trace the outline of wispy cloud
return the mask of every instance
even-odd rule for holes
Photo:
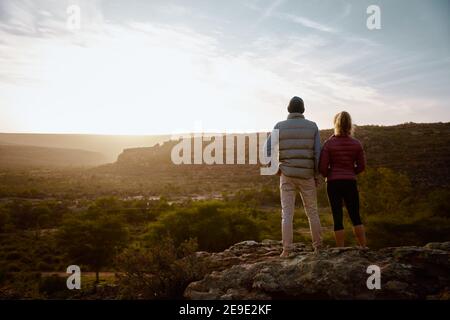
[[[269,5],[265,7],[259,6],[253,3],[246,3],[246,6],[253,10],[260,12],[260,16],[255,25],[257,25],[267,18],[273,18],[288,21],[293,23],[302,25],[304,27],[318,31],[332,33],[338,32],[336,29],[311,19],[306,17],[289,13],[286,13],[279,9],[282,4],[286,2],[285,0],[273,0]],[[350,14],[351,6],[346,6],[345,11],[343,12],[344,16]]]
[[[308,18],[292,14],[280,13],[276,15],[278,17],[289,21],[298,24],[302,25],[304,27],[316,30],[323,32],[332,33],[336,33],[337,31],[336,29],[331,27],[312,20]]]
[[[262,18],[266,18],[271,16],[272,14],[285,0],[274,0],[264,11],[261,17]]]
[[[257,4],[245,2],[245,6],[259,13],[259,17],[257,18],[255,23],[253,24],[252,29],[256,29],[263,21],[269,18],[272,18],[275,13],[276,15],[276,9],[282,5],[285,1],[286,0],[272,0],[268,6],[258,6]]]

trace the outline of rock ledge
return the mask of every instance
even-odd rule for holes
[[[286,259],[279,258],[282,243],[272,240],[265,240],[261,242],[245,241],[234,245],[220,253],[197,252],[197,256],[208,271],[202,280],[190,283],[184,293],[185,298],[190,299],[446,299],[450,299],[450,242],[440,243],[430,243],[423,247],[396,247],[386,248],[375,251],[348,247],[326,249],[317,254],[313,253],[310,248],[302,244],[295,244],[292,256]],[[369,265],[379,266],[381,271],[381,289],[369,290],[366,283],[371,274],[366,273]]]

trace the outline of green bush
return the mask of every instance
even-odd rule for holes
[[[4,258],[6,260],[10,260],[10,261],[22,259],[20,258],[24,256],[24,253],[22,252],[17,251],[13,251],[11,252],[7,252]]]
[[[118,275],[121,298],[130,299],[181,299],[186,286],[191,282],[200,279],[204,272],[201,264],[196,257],[194,253],[197,248],[196,241],[192,240],[183,243],[177,248],[171,238],[165,238],[158,243],[153,245],[149,248],[130,248],[121,253],[116,259],[116,266],[119,271]]]
[[[20,272],[25,270],[24,265],[18,262],[14,261],[15,262],[8,263],[5,268],[6,272]]]
[[[0,269],[0,285],[1,285],[6,281],[7,277],[7,272],[5,267],[3,266],[1,266]]]
[[[217,201],[204,201],[192,203],[186,207],[182,207],[162,214],[156,222],[150,224],[147,238],[157,243],[161,238],[170,237],[173,239],[176,246],[191,238],[197,238],[199,250],[216,251],[221,251],[233,244],[245,240],[260,240],[260,229],[257,222],[248,215],[243,214],[242,210],[237,207],[227,207],[226,203]]]
[[[38,262],[36,266],[36,270],[43,271],[50,271],[55,269],[55,265],[52,265],[48,263],[44,262],[40,261],[42,262]]]
[[[450,190],[435,190],[428,195],[427,203],[428,203],[432,216],[450,218]]]
[[[358,178],[358,186],[360,195],[361,211],[368,214],[388,214],[400,212],[408,212],[409,210],[410,198],[413,197],[411,183],[407,175],[405,175],[386,168],[369,168]]]
[[[53,211],[45,202],[43,203],[35,204],[30,201],[24,200],[16,200],[8,205],[9,215],[9,221],[13,224],[15,228],[20,229],[37,229],[49,227],[54,226],[59,220],[61,214],[56,207]],[[1,220],[0,222],[0,229],[1,227]]]
[[[9,220],[9,216],[8,211],[4,208],[0,208],[0,233],[5,232],[6,230],[6,226]]]
[[[115,217],[101,216],[96,219],[75,218],[67,219],[63,224],[58,232],[57,237],[60,248],[66,254],[68,259],[74,263],[89,266],[96,274],[96,281],[99,282],[99,273],[102,268],[110,265],[117,253],[126,246],[128,239],[128,231],[125,225]]]
[[[444,218],[422,217],[406,220],[401,217],[395,217],[389,216],[387,217],[369,217],[367,224],[367,234],[369,247],[376,249],[385,247],[396,246],[422,246],[430,242],[442,242],[449,241],[450,227],[450,221]]]
[[[228,199],[239,202],[243,204],[264,205],[280,205],[280,195],[278,187],[272,187],[265,186],[258,189],[249,189],[239,190],[233,195]]]
[[[55,274],[52,275],[47,277],[44,277],[40,278],[39,285],[39,292],[46,295],[48,297],[56,298],[57,297],[62,293],[66,293],[64,292],[67,291],[66,279],[65,277],[61,277]]]

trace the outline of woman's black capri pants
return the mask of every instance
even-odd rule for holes
[[[347,209],[349,215],[352,222],[353,226],[357,226],[362,224],[359,212],[359,197],[356,180],[334,180],[327,182],[327,192],[330,204],[332,211],[334,223],[334,231],[344,230],[343,221],[343,203]]]

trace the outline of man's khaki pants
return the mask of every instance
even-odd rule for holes
[[[313,246],[315,248],[320,247],[321,243],[321,226],[318,212],[315,178],[304,179],[288,177],[281,173],[280,182],[280,188],[282,211],[282,230],[283,248],[290,249],[293,241],[293,218],[295,206],[296,191],[298,190],[302,198],[304,209],[309,221],[310,228]]]

